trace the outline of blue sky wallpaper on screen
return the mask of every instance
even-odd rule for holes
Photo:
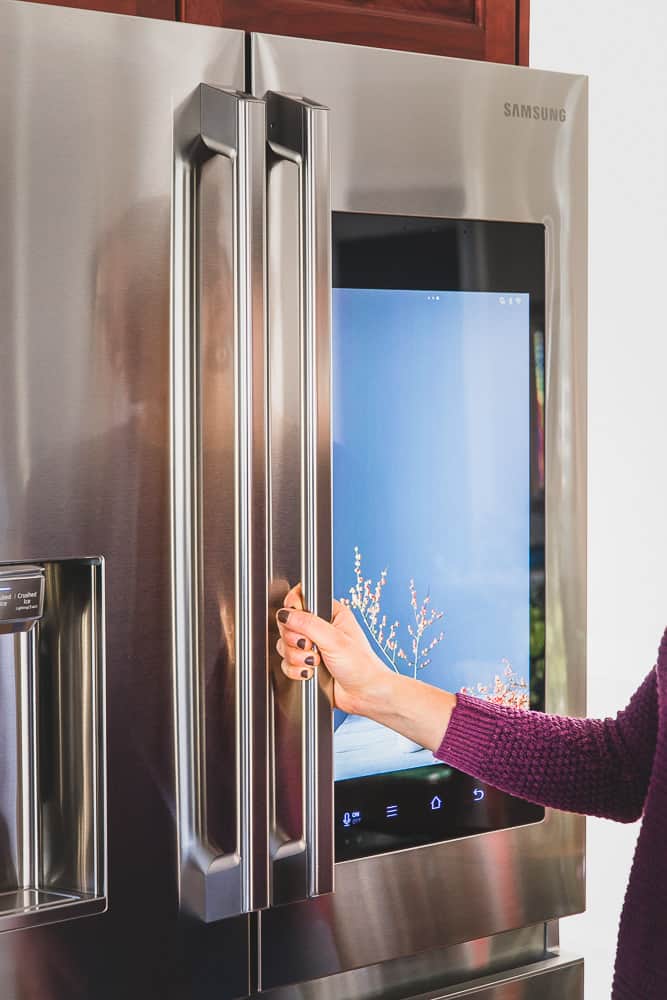
[[[381,656],[393,658],[401,673],[413,673],[413,641],[407,626],[417,629],[409,582],[414,581],[417,613],[428,595],[427,615],[443,614],[423,631],[416,662],[431,661],[416,673],[420,679],[454,691],[492,683],[508,669],[529,681],[529,394],[530,388],[529,301],[526,293],[439,292],[334,288],[333,360],[334,482],[334,596],[347,599],[355,582],[355,546],[360,551],[360,575],[376,584],[386,569],[380,609],[370,636],[368,607],[364,629]],[[374,723],[335,712],[335,751],[337,780],[434,763],[432,755]],[[392,622],[399,621],[393,654],[386,644]],[[380,636],[382,615],[387,622]]]

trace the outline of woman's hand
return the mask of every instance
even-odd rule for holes
[[[295,680],[308,680],[322,660],[333,680],[333,705],[350,714],[369,714],[371,702],[382,700],[392,673],[374,653],[365,635],[350,608],[337,601],[333,603],[333,616],[331,624],[303,610],[303,598],[301,586],[297,585],[285,596],[283,608],[277,615],[280,638],[276,646],[282,658],[282,669],[287,676]]]
[[[349,714],[364,715],[393,729],[421,745],[435,752],[439,746],[456,703],[455,695],[393,671],[377,657],[350,608],[335,601],[333,618],[331,623],[303,610],[302,592],[300,585],[289,591],[284,600],[285,607],[276,613],[280,635],[277,645],[284,673],[293,680],[308,680],[322,661],[333,679],[332,704]]]

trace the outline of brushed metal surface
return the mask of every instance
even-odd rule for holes
[[[4,1000],[94,1000],[232,997],[248,993],[248,919],[243,917],[208,926],[179,917],[172,703],[169,471],[170,225],[174,112],[202,82],[237,89],[243,87],[243,35],[213,29],[2,0],[0,7],[0,137],[0,302],[0,561],[103,555],[106,564],[109,856],[109,911],[94,917],[0,936],[0,994]]]
[[[582,959],[562,957],[557,957],[529,966],[515,969],[500,977],[488,977],[477,985],[473,983],[467,988],[432,992],[408,998],[408,1000],[454,1000],[458,998],[470,997],[474,1000],[584,1000],[584,964]]]
[[[304,737],[306,712],[306,685],[295,684],[283,674],[276,648],[278,636],[275,614],[283,606],[285,594],[302,573],[302,525],[305,514],[301,480],[301,413],[302,397],[301,374],[301,341],[294,331],[299,329],[300,302],[299,217],[297,209],[299,202],[298,166],[287,159],[274,159],[269,151],[267,195],[268,228],[269,402],[270,503],[269,508],[269,667],[271,678],[270,719],[270,873],[272,902],[285,902],[308,897],[308,880],[305,811]]]
[[[38,830],[37,887],[50,891],[100,897],[105,908],[107,901],[107,814],[106,803],[107,771],[105,727],[105,596],[104,569],[99,559],[46,563],[45,613],[36,630],[35,677]]]
[[[269,379],[278,385],[270,415],[271,426],[279,428],[287,419],[280,409],[281,389],[288,374],[277,369],[281,360],[289,357],[290,348],[276,343],[282,336],[298,342],[299,458],[298,480],[301,494],[299,534],[285,535],[290,514],[274,502],[272,506],[271,537],[277,544],[299,549],[301,563],[297,579],[302,580],[305,606],[328,619],[332,609],[331,466],[331,249],[330,156],[327,109],[312,102],[274,93],[266,96],[268,145],[273,154],[269,161],[270,173],[278,173],[285,160],[297,169],[297,193],[290,212],[298,219],[297,238],[293,244],[284,241],[285,231],[273,227],[271,257],[279,263],[273,271],[273,294],[279,304],[271,308],[270,319],[278,320],[270,332],[272,360]],[[284,838],[278,823],[272,823],[272,903],[280,903],[333,891],[333,736],[327,672],[320,669],[305,686],[304,707],[295,702],[291,725],[301,746],[301,760],[296,762],[301,778],[304,841]],[[289,320],[280,315],[286,303],[281,265],[291,254],[298,257],[296,310]],[[279,178],[268,177],[269,201],[281,193]],[[279,452],[271,455],[271,469],[277,471]],[[284,684],[273,689],[277,699],[286,692]],[[276,799],[285,797],[285,789],[274,786]],[[291,784],[291,772],[280,770],[284,782]],[[276,712],[289,711],[289,704],[282,703]],[[281,750],[274,745],[273,758],[280,758]],[[274,221],[281,209],[270,207]],[[284,499],[279,489],[274,500]],[[299,884],[305,874],[306,885]]]
[[[544,926],[540,924],[442,949],[436,949],[319,979],[267,991],[266,996],[272,1000],[373,1000],[404,1000],[408,995],[446,988],[451,984],[467,984],[484,976],[495,976],[510,969],[543,961],[546,955],[544,944]]]
[[[1,701],[3,744],[0,795],[0,862],[1,868],[0,931],[34,927],[104,911],[107,905],[105,687],[103,566],[100,560],[83,559],[26,567],[45,578],[44,614],[28,631],[0,636],[0,666],[5,697]]]
[[[332,210],[544,223],[547,243],[546,332],[546,436],[547,710],[578,715],[585,712],[586,534],[587,83],[586,78],[433,57],[260,35],[253,37],[253,92],[260,97],[270,90],[306,96],[331,108]],[[336,865],[335,895],[303,904],[296,903],[262,915],[262,974],[265,987],[326,975],[547,920],[581,910],[584,904],[584,820],[580,817],[549,810],[543,823]],[[504,102],[565,109],[565,121],[505,117]]]
[[[264,102],[203,84],[178,112],[175,125],[173,342],[172,351],[172,581],[174,608],[174,690],[181,906],[207,923],[268,905],[267,801],[266,546],[266,470],[265,159],[266,127]]]
[[[504,939],[503,946],[497,948],[496,961],[486,966],[487,974],[480,974],[486,969],[480,960],[485,953],[483,947],[473,959],[472,945],[481,946],[484,942],[471,942],[467,948],[469,961],[457,964],[457,951],[462,952],[466,945],[451,950],[452,954],[439,952],[435,958],[431,955],[418,956],[291,987],[268,991],[265,996],[271,1000],[378,1000],[447,1000],[472,996],[475,1000],[584,1000],[584,964],[582,959],[565,956],[531,956],[515,932],[498,936]],[[503,969],[500,963],[503,947],[512,967]],[[428,979],[433,984],[416,995],[411,988],[418,983],[424,988]],[[458,969],[458,985],[447,986],[443,984],[452,980],[452,973]],[[443,978],[437,983],[438,970]]]

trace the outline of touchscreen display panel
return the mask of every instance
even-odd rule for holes
[[[544,563],[544,236],[542,226],[403,219],[377,216],[334,215],[333,372],[334,595],[349,603],[385,667],[443,688],[526,709],[543,709]],[[542,819],[543,810],[483,786],[437,761],[430,752],[375,722],[335,711],[336,852],[339,860]]]

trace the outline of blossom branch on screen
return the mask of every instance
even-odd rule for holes
[[[362,567],[362,557],[359,548],[355,546],[354,572],[356,581],[349,591],[350,596],[341,602],[357,611],[370,637],[387,663],[396,673],[400,673],[399,665],[403,662],[413,677],[431,662],[430,653],[444,639],[444,631],[424,645],[424,636],[427,630],[443,616],[442,612],[431,610],[429,595],[419,604],[414,581],[410,580],[410,601],[415,625],[409,624],[407,628],[411,639],[411,656],[399,644],[398,632],[400,624],[396,619],[390,626],[381,608],[383,591],[387,581],[387,569],[382,571],[377,582],[363,576]]]
[[[514,671],[511,665],[507,660],[503,659],[504,668],[502,676],[496,675],[492,686],[479,683],[473,688],[462,687],[460,692],[475,696],[492,703],[525,710],[529,709],[529,694],[527,682]]]
[[[443,612],[432,609],[429,595],[419,602],[414,578],[409,581],[409,590],[412,621],[407,624],[407,632],[410,640],[407,653],[399,641],[400,620],[389,622],[382,610],[382,600],[388,574],[387,569],[383,569],[377,581],[363,576],[361,551],[355,545],[354,554],[354,567],[355,583],[349,590],[349,597],[340,601],[357,612],[372,642],[389,667],[397,673],[406,672],[416,679],[418,672],[430,665],[432,652],[444,638],[443,630],[429,640],[426,632],[443,617]],[[462,687],[460,692],[476,696],[492,703],[527,710],[529,706],[529,690],[527,682],[515,672],[507,659],[503,659],[503,676],[496,674],[492,684],[478,683],[470,688]]]
[[[416,678],[418,671],[428,666],[431,661],[429,654],[444,637],[444,632],[440,632],[429,644],[422,648],[422,641],[425,631],[443,617],[443,613],[429,609],[430,601],[430,596],[426,596],[419,606],[414,581],[410,579],[410,602],[415,622],[414,627],[408,624],[408,632],[412,639],[412,674]]]

